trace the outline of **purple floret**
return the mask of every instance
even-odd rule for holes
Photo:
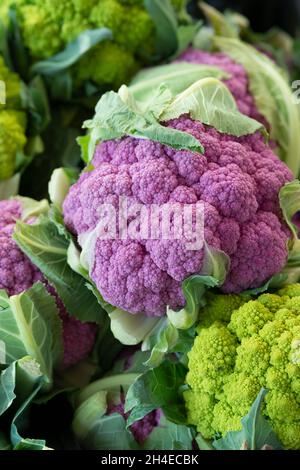
[[[64,217],[66,225],[77,236],[94,229],[99,221],[99,204],[110,203],[118,210],[119,196],[127,196],[129,203],[138,201],[145,206],[175,202],[193,204],[200,202],[204,204],[205,241],[210,246],[224,251],[230,258],[230,268],[223,290],[227,292],[239,292],[243,290],[258,287],[283,268],[287,259],[287,241],[290,235],[282,219],[278,199],[279,190],[284,184],[293,179],[291,172],[277,157],[265,143],[260,132],[239,138],[223,134],[186,116],[182,116],[166,125],[193,134],[204,145],[205,151],[203,155],[184,150],[178,151],[155,142],[130,137],[98,144],[93,162],[95,170],[83,174],[71,188],[64,202]],[[203,249],[192,251],[187,248],[183,240],[147,239],[103,239],[98,236],[91,259],[90,275],[105,300],[113,305],[133,313],[144,313],[149,316],[165,315],[167,304],[174,310],[184,306],[185,301],[181,287],[182,281],[190,275],[201,272],[203,265]]]
[[[28,289],[37,281],[43,282],[50,294],[54,296],[63,324],[63,336],[64,354],[62,367],[67,367],[76,363],[87,356],[91,350],[95,341],[96,329],[96,325],[89,323],[81,323],[80,321],[68,314],[61,300],[58,296],[55,290],[44,277],[40,270],[32,264],[28,257],[22,252],[12,238],[15,227],[15,222],[21,217],[22,211],[22,207],[20,201],[16,200],[4,200],[0,202],[0,289],[4,289],[10,296],[19,294]]]
[[[247,73],[243,66],[237,63],[225,54],[216,52],[217,53],[212,53],[203,51],[189,47],[177,60],[178,62],[183,61],[211,66],[215,66],[226,72],[230,75],[230,78],[222,80],[227,86],[236,100],[240,112],[262,123],[268,128],[268,124],[266,120],[259,112],[256,106],[254,99],[249,90],[249,82]]]

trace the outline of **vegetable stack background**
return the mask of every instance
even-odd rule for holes
[[[300,244],[298,236],[300,207],[300,110],[297,101],[298,41],[279,29],[257,34],[243,15],[227,9],[222,13],[202,1],[196,6],[184,0],[3,0],[0,4],[0,320],[0,450],[80,449],[85,450],[231,450],[300,449]],[[166,239],[163,230],[164,209],[171,206],[171,232]],[[157,232],[147,225],[154,209],[159,213]],[[178,224],[185,222],[188,209],[192,224],[178,236]],[[122,223],[124,200],[128,218],[125,232]],[[199,211],[204,216],[204,226],[199,226]]]

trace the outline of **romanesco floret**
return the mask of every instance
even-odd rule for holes
[[[232,303],[232,296],[228,296],[228,304],[232,310],[229,316],[225,305],[223,309],[227,312],[222,322],[218,321],[205,323],[206,309],[208,318],[212,319],[211,305],[218,305],[217,294],[211,294],[208,304],[200,313],[201,321],[197,330],[198,335],[189,354],[189,370],[186,380],[190,388],[184,393],[189,423],[195,425],[197,429],[206,439],[235,430],[241,429],[241,420],[248,412],[257,395],[262,387],[268,389],[263,410],[272,427],[285,448],[290,449],[300,449],[300,283],[285,287],[274,294],[263,294],[256,299],[248,301],[235,309]],[[224,305],[226,297],[223,295],[220,302]],[[215,295],[216,300],[211,299]]]
[[[246,302],[246,298],[234,294],[224,295],[215,295],[208,292],[206,299],[207,303],[205,309],[205,315],[202,319],[200,317],[199,328],[203,326],[207,327],[216,321],[220,321],[229,322],[233,310],[237,309],[241,306]]]
[[[26,113],[20,110],[21,106],[21,101],[20,97],[21,91],[21,82],[17,74],[11,72],[5,64],[3,57],[0,55],[0,80],[4,83],[5,103],[0,103],[0,181],[11,178],[15,172],[17,153],[22,152],[26,143]]]
[[[15,169],[17,152],[22,151],[26,143],[26,137],[25,133],[26,125],[26,117],[24,112],[9,110],[0,110],[0,180],[8,179],[13,176]]]
[[[97,46],[81,59],[80,63],[74,66],[74,77],[79,87],[84,82],[89,79],[96,83],[100,83],[104,86],[109,87],[111,83],[117,89],[122,83],[127,82],[132,74],[134,74],[137,69],[137,64],[132,55],[120,46],[112,42],[107,42]],[[102,63],[101,67],[95,67],[95,62]],[[114,67],[117,60],[119,68]]]
[[[17,74],[9,70],[5,64],[4,60],[2,56],[0,56],[0,80],[5,83],[5,109],[10,108],[12,109],[20,107],[20,101],[21,83],[19,78]],[[1,105],[1,110],[3,105]]]
[[[32,61],[47,59],[65,48],[67,44],[87,29],[109,28],[113,35],[112,41],[105,41],[90,50],[76,65],[74,72],[76,77],[84,77],[98,85],[119,87],[124,81],[128,82],[138,68],[138,64],[147,62],[147,58],[155,52],[155,25],[141,0],[86,0],[6,0],[0,8],[0,19],[7,23],[9,8],[14,4],[24,43],[28,50]],[[171,0],[174,5],[174,10],[179,14],[187,0]],[[77,80],[77,84],[81,86],[81,80]]]
[[[228,329],[235,334],[240,340],[247,337],[251,336],[259,331],[268,321],[272,320],[273,316],[271,312],[265,307],[260,303],[256,301],[250,301],[245,304],[239,309],[234,312],[231,317],[231,320],[228,326]]]
[[[300,296],[300,284],[290,284],[286,286],[279,290],[278,295],[282,297],[286,295],[287,296],[291,298]]]
[[[282,297],[278,295],[274,294],[263,294],[259,296],[257,300],[263,305],[272,313],[276,313],[282,306],[284,302],[288,297]]]

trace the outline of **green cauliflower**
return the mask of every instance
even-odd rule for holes
[[[234,295],[220,295],[210,294],[207,305],[202,309],[196,337],[192,348],[188,355],[189,362],[188,366],[189,370],[186,379],[189,388],[184,394],[189,424],[195,425],[200,433],[207,439],[241,429],[241,418],[247,414],[262,387],[268,390],[263,411],[264,415],[270,420],[270,424],[285,448],[300,449],[300,284],[293,284],[283,288],[275,294],[262,294],[255,300]]]
[[[147,59],[155,50],[155,25],[145,8],[143,0],[4,0],[0,10],[0,20],[8,22],[8,8],[14,4],[24,43],[28,50],[32,61],[36,61],[46,59],[61,51],[82,32],[88,29],[109,28],[113,35],[113,40],[104,41],[83,56],[73,67],[73,73],[76,85],[79,86],[89,79],[99,86],[118,88],[123,82],[128,82],[141,65],[147,63]],[[174,10],[179,14],[184,8],[187,0],[171,0],[174,5]]]
[[[0,58],[0,78],[5,96],[5,103],[0,103],[0,181],[9,179],[14,175],[16,167],[18,152],[23,152],[26,142],[26,113],[20,109],[21,107],[20,97],[21,89],[21,82],[18,76],[7,68],[1,55]]]

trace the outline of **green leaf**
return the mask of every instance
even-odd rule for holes
[[[48,188],[50,200],[54,204],[60,209],[61,209],[64,200],[68,192],[70,187],[78,177],[79,172],[74,169],[70,168],[58,168],[53,171],[50,180],[48,184]]]
[[[28,78],[29,60],[26,48],[25,47],[21,31],[19,26],[17,17],[16,6],[12,4],[8,11],[9,21],[7,31],[8,29],[8,40],[10,55],[13,60],[13,64],[16,71],[22,78],[26,80]]]
[[[245,67],[250,82],[249,85],[256,104],[260,112],[266,119],[270,125],[271,133],[271,138],[277,142],[280,148],[280,157],[289,167],[296,177],[298,177],[300,168],[300,119],[299,106],[295,103],[291,88],[282,71],[273,61],[253,47],[237,39],[224,38],[216,37],[214,41],[217,48]]]
[[[240,293],[241,296],[246,296],[244,297],[253,296],[258,296],[258,295],[267,291],[271,291],[273,289],[277,290],[278,289],[279,289],[286,283],[288,276],[282,272],[273,276],[263,285],[257,288],[249,289]]]
[[[128,358],[126,356],[116,361],[115,362],[111,371],[112,375],[116,374],[120,374],[126,370],[126,373],[135,373],[139,374],[144,373],[147,369],[145,363],[149,357],[149,352],[145,351],[138,350]]]
[[[163,360],[165,356],[168,352],[172,350],[177,343],[179,335],[178,331],[172,324],[167,317],[162,317],[150,333],[144,340],[142,346],[142,351],[150,351],[150,356],[145,363],[145,367],[157,367]]]
[[[54,223],[58,231],[58,233],[71,243],[72,239],[73,240],[71,235],[68,231],[64,223],[63,215],[60,209],[56,206],[52,204],[48,213],[48,218],[49,216],[50,221]]]
[[[15,393],[16,368],[16,364],[14,361],[13,363],[6,368],[6,369],[1,372],[0,377],[0,416],[10,407],[16,396]]]
[[[69,68],[73,65],[87,52],[94,46],[105,40],[112,40],[112,33],[110,29],[106,28],[99,28],[101,29],[87,30],[82,33],[73,41],[68,44],[64,51],[60,52],[52,57],[34,64],[31,69],[31,74],[54,75]]]
[[[144,5],[155,25],[156,29],[156,60],[166,58],[172,55],[176,50],[178,46],[177,28],[178,28],[176,15],[174,9],[171,4],[170,0],[144,0]]]
[[[184,114],[189,113],[191,117],[214,127],[221,132],[239,136],[253,133],[264,128],[260,123],[240,113],[233,97],[225,85],[215,78],[206,78],[198,81],[175,97],[172,91],[173,84],[170,90],[164,83],[152,93],[151,99],[146,85],[146,95],[142,92],[141,101],[136,100],[130,88],[123,85],[118,93],[110,92],[103,95],[97,104],[94,118],[85,122],[83,127],[90,130],[88,146],[89,162],[92,160],[97,142],[120,138],[127,135],[139,138],[146,138],[177,149],[184,149],[203,153],[203,148],[200,142],[191,134],[163,126],[160,122],[179,117]],[[88,138],[84,143],[85,149]]]
[[[287,277],[285,283],[291,283],[298,282],[300,278],[300,241],[298,237],[298,227],[293,222],[293,218],[300,208],[300,184],[299,180],[295,180],[282,187],[279,193],[279,200],[281,209],[284,219],[292,234],[292,239],[288,243],[289,254],[287,263],[281,273]]]
[[[24,416],[33,400],[37,395],[41,391],[45,384],[45,377],[41,376],[32,392],[23,403],[18,410],[15,415],[12,421],[11,426],[10,437],[14,450],[42,450],[45,446],[45,440],[29,439],[23,439],[19,433],[19,429],[22,428],[22,421]]]
[[[220,250],[215,249],[205,244],[204,249],[204,260],[202,270],[202,274],[195,274],[185,279],[182,284],[182,288],[186,303],[185,307],[178,311],[174,311],[168,307],[167,311],[167,315],[171,323],[178,329],[188,329],[197,321],[200,308],[205,305],[205,301],[204,297],[205,293],[208,288],[221,286],[225,282],[229,267],[229,259],[227,255]]]
[[[193,39],[192,44],[194,48],[199,49],[203,51],[212,52],[213,46],[214,33],[213,29],[209,26],[203,25]]]
[[[20,177],[20,173],[16,173],[12,178],[5,180],[0,181],[0,200],[7,199],[14,196],[18,194],[19,190]]]
[[[120,392],[121,387],[126,393],[128,389],[139,375],[140,374],[134,373],[126,373],[125,374],[123,370],[122,373],[116,375],[106,376],[102,378],[91,383],[81,390],[76,394],[75,399],[76,406],[79,406],[95,394],[103,391],[110,392]]]
[[[30,438],[25,439],[21,438],[19,442],[14,446],[13,450],[23,451],[25,450],[30,451],[52,450],[44,445],[47,443],[43,440],[33,439],[28,439]]]
[[[269,446],[275,450],[280,450],[282,447],[270,425],[269,421],[263,416],[261,411],[262,409],[263,403],[267,390],[265,389],[261,389],[248,414],[241,420],[242,428],[240,431],[227,432],[226,436],[213,442],[213,447],[218,450],[260,450],[265,446]]]
[[[89,450],[105,450],[110,449],[110,451],[119,450],[132,450],[137,448],[137,445],[130,431],[126,430],[126,423],[124,419],[120,414],[114,413],[108,416],[102,416],[99,412],[99,417],[93,421],[92,425],[88,434],[83,443],[83,447]]]
[[[191,24],[181,25],[179,26],[177,31],[178,41],[178,46],[177,50],[173,56],[170,58],[173,60],[180,56],[187,49],[190,44],[192,44],[194,38],[202,27],[202,23],[203,22],[199,21]]]
[[[76,140],[81,150],[81,158],[83,161],[83,162],[87,164],[89,160],[88,152],[90,137],[89,135],[85,135],[83,136],[79,136]]]
[[[38,224],[30,225],[18,222],[14,238],[21,249],[42,272],[48,280],[55,288],[70,315],[74,316],[83,322],[91,322],[102,323],[104,313],[91,292],[86,288],[86,280],[70,268],[67,261],[67,253],[69,242],[58,230],[57,226],[50,220],[45,217],[41,217]]]
[[[30,356],[25,356],[16,362],[16,398],[13,406],[21,406],[22,404],[33,391],[43,375],[41,369],[40,365],[35,359]]]
[[[295,180],[291,182],[284,185],[281,189],[279,193],[279,199],[280,207],[286,222],[293,235],[294,242],[298,241],[298,228],[292,221],[294,216],[300,209],[300,180]]]
[[[118,339],[122,344],[129,345],[134,345],[138,344],[144,340],[145,338],[152,330],[158,322],[160,320],[158,318],[148,317],[143,314],[132,314],[123,310],[116,308],[111,306],[113,310],[112,311],[108,311],[111,322],[111,329],[116,339]]]
[[[214,449],[211,443],[205,439],[203,437],[201,434],[198,434],[195,439],[200,450],[214,450]]]
[[[185,424],[185,406],[182,396],[179,392],[179,388],[184,384],[186,373],[186,369],[182,364],[173,362],[166,360],[157,367],[150,370],[139,376],[131,386],[127,393],[125,405],[125,411],[130,413],[127,423],[127,427],[136,421],[141,419],[150,412],[156,409],[162,409],[167,419],[179,424]]]
[[[122,350],[124,346],[114,337],[110,327],[110,320],[108,316],[107,316],[101,326],[98,333],[97,338],[90,356],[90,360],[94,363],[97,368],[97,372],[99,372],[99,376],[106,372],[112,368],[116,359]]]
[[[142,445],[143,450],[192,450],[192,445],[194,436],[194,432],[189,427],[182,425],[178,425],[169,421],[163,416],[160,419],[159,426],[155,427],[152,431],[150,435]]]
[[[26,222],[31,219],[33,218],[37,218],[38,216],[43,214],[47,214],[49,207],[48,201],[44,199],[39,201],[26,197],[22,196],[18,196],[14,199],[16,199],[20,202],[22,209],[22,213],[20,219],[22,222]]]
[[[49,294],[44,286],[40,283],[36,283],[33,287],[19,294],[9,298],[5,291],[0,291],[0,305],[1,309],[0,322],[0,339],[5,345],[5,362],[10,364],[24,356],[31,355],[40,365],[42,373],[46,375],[48,382],[52,381],[53,366],[58,362],[62,354],[62,342],[61,323],[54,298]]]
[[[237,30],[228,20],[225,15],[221,13],[216,9],[210,5],[202,1],[200,3],[200,7],[205,16],[212,26],[216,35],[225,37],[234,38],[238,38],[239,35]]]
[[[11,60],[8,42],[8,38],[7,29],[4,24],[2,20],[0,20],[0,52],[4,59],[5,63],[11,70],[13,69],[13,65]]]
[[[106,413],[107,407],[107,391],[99,391],[94,394],[84,401],[75,411],[72,423],[72,429],[77,439],[81,442],[85,439],[91,428],[96,420],[101,418]]]
[[[10,443],[2,431],[0,431],[0,451],[7,450],[11,450],[11,445]]]
[[[254,133],[258,130],[264,130],[263,125],[239,112],[237,106],[236,102],[229,90],[222,82],[214,78],[209,77],[199,80],[181,93],[165,108],[160,116],[161,121],[165,121],[177,118],[184,114],[189,113],[190,117],[203,123],[214,127],[220,132],[236,136],[240,136]]]
[[[73,92],[73,78],[70,70],[65,70],[57,74],[45,76],[45,80],[47,84],[48,90],[49,88],[49,93],[52,99],[64,102],[71,101]]]
[[[187,62],[181,62],[179,67],[179,63],[158,66],[145,69],[136,74],[136,75],[128,88],[136,100],[141,101],[150,101],[153,97],[153,93],[159,88],[162,83],[168,87],[172,94],[174,96],[183,91],[194,83],[203,78],[212,77],[219,79],[224,79],[229,78],[229,75],[220,69],[216,67],[198,64],[194,64]]]
[[[89,162],[93,157],[96,144],[100,141],[120,138],[126,135],[130,135],[139,138],[147,138],[178,149],[186,149],[194,151],[202,152],[203,148],[197,139],[190,134],[162,126],[153,113],[154,109],[156,114],[163,111],[166,104],[166,87],[162,87],[146,109],[142,108],[139,103],[135,101],[129,89],[124,84],[117,93],[111,91],[103,95],[96,106],[96,113],[93,119],[85,122],[83,127],[90,129],[89,154]],[[171,99],[171,92],[168,97]]]
[[[50,109],[46,89],[43,81],[41,77],[38,76],[33,79],[30,82],[27,86],[24,91],[24,97],[26,109],[28,110],[29,121],[28,124],[28,130],[29,134],[33,136],[38,135],[41,131],[45,130],[50,122],[51,118]]]

